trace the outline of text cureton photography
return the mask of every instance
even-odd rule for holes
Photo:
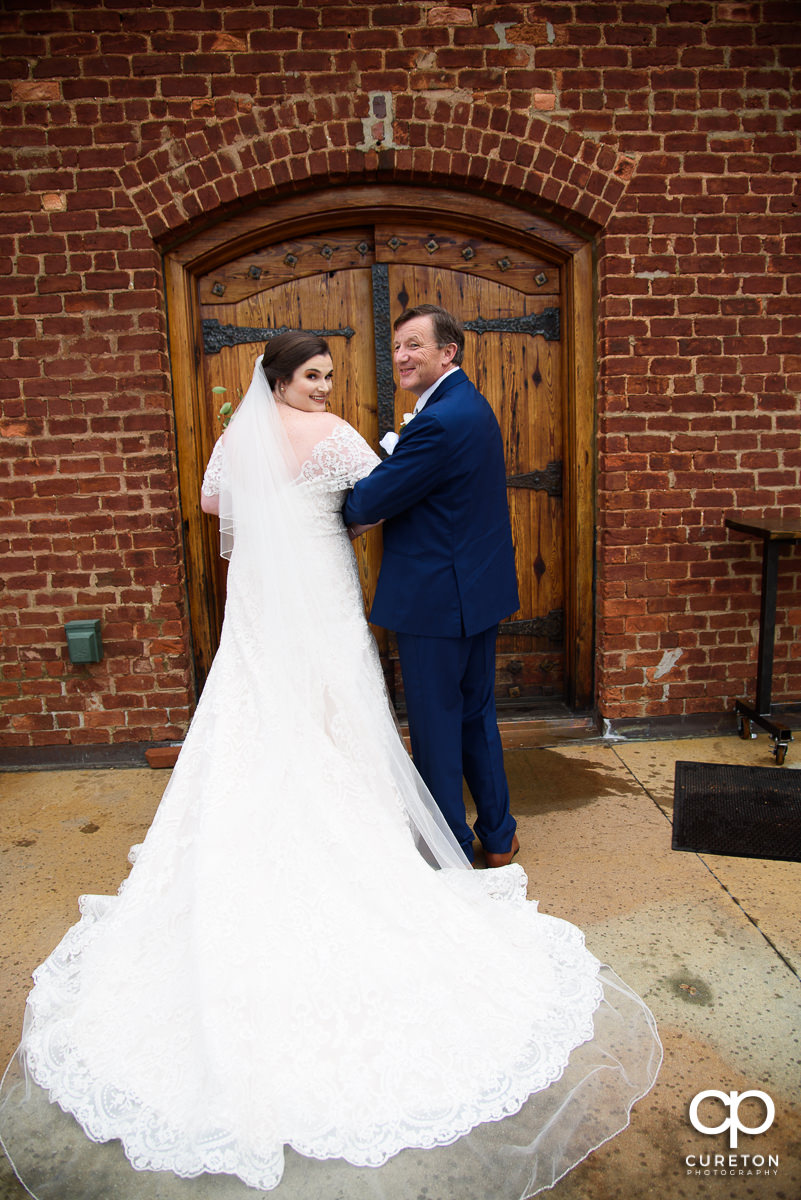
[[[760,1089],[751,1089],[741,1092],[710,1088],[696,1094],[689,1105],[689,1120],[695,1131],[708,1136],[727,1134],[730,1153],[712,1152],[691,1153],[685,1156],[684,1161],[687,1176],[778,1176],[780,1161],[780,1154],[767,1152],[735,1152],[740,1134],[754,1136],[766,1133],[773,1125],[776,1115],[775,1105],[770,1095]],[[729,1114],[721,1119],[721,1108]],[[744,1104],[746,1113],[740,1115]]]

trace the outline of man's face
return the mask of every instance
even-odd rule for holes
[[[397,367],[400,386],[419,396],[434,384],[451,366],[457,347],[453,342],[444,347],[437,347],[434,331],[432,315],[425,315],[410,319],[395,330],[394,351],[394,361]]]

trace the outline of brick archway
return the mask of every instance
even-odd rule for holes
[[[622,197],[633,168],[633,161],[601,144],[534,117],[493,106],[487,102],[373,93],[286,101],[266,109],[232,100],[198,102],[181,130],[157,146],[128,147],[129,162],[120,171],[120,179],[154,239],[165,244],[183,236],[212,213],[217,220],[226,211],[264,198],[326,184],[371,182],[463,187],[470,192],[519,204],[522,198],[539,212],[591,236],[604,226]]]

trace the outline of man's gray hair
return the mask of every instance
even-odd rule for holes
[[[393,327],[396,330],[409,321],[418,317],[430,316],[432,320],[435,339],[438,347],[443,348],[447,345],[456,343],[457,351],[452,361],[457,366],[462,364],[465,341],[463,324],[454,315],[440,306],[424,303],[404,311],[395,321]]]

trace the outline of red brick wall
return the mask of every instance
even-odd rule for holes
[[[791,3],[346,3],[261,4],[240,0],[201,0],[201,4],[16,0],[0,13],[2,118],[0,256],[3,262],[0,459],[0,537],[3,543],[2,695],[9,747],[171,740],[184,731],[193,701],[160,251],[178,236],[240,204],[329,181],[435,182],[482,191],[561,216],[595,234],[598,253],[598,703],[607,718],[723,711],[753,686],[758,562],[755,546],[722,530],[725,513],[801,515],[801,347],[801,197],[799,185],[799,4]],[[800,552],[791,550],[783,565],[774,695],[801,699]],[[67,661],[62,623],[83,616],[102,616],[106,656],[99,665],[77,668]],[[390,94],[391,116],[370,105],[375,92]]]

